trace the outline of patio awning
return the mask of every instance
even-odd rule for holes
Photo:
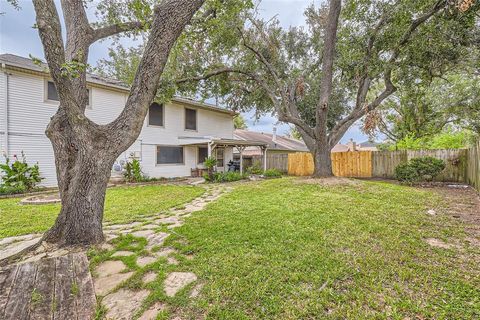
[[[215,147],[219,146],[224,147],[230,146],[233,147],[249,147],[247,146],[256,147],[261,147],[265,148],[269,145],[263,142],[257,141],[246,140],[228,139],[185,139],[185,142],[181,142],[180,146],[205,146],[209,144]]]

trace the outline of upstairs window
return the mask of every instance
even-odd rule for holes
[[[46,96],[46,100],[51,101],[59,101],[59,96],[54,83],[53,81],[47,81]],[[88,102],[87,106],[91,106],[91,98],[90,91],[87,87],[88,101]]]
[[[159,164],[183,164],[184,162],[184,149],[183,147],[171,146],[157,146],[157,156],[156,163]]]
[[[192,130],[196,131],[197,129],[197,110],[193,109],[185,108],[185,129],[188,130]]]
[[[149,108],[148,125],[153,126],[158,126],[163,127],[164,125],[164,106],[163,104],[159,104],[155,102],[151,104]]]
[[[58,93],[54,84],[52,81],[48,81],[47,95],[47,99],[50,100],[55,101],[59,101],[59,98]]]

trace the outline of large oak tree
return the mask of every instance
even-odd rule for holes
[[[223,97],[223,102],[233,108],[241,110],[253,108],[259,113],[272,111],[280,120],[294,125],[313,155],[315,164],[314,177],[332,176],[330,151],[354,123],[386,102],[403,82],[415,81],[419,78],[440,76],[448,69],[453,69],[467,52],[475,29],[477,5],[458,6],[463,1],[435,0],[399,0],[395,1],[379,0],[331,0],[318,8],[311,6],[305,11],[306,27],[282,28],[276,17],[269,20],[262,19],[254,12],[246,13],[243,21],[230,24],[231,36],[222,35],[223,41],[210,38],[197,46],[202,49],[197,55],[184,54],[185,59],[197,68],[183,70],[187,79],[195,78],[200,81],[199,86],[188,82],[192,91],[199,90],[205,93]]]
[[[46,133],[53,146],[59,190],[62,202],[61,210],[54,226],[44,235],[43,240],[61,245],[93,244],[103,242],[102,222],[106,189],[112,166],[117,157],[136,140],[140,132],[149,106],[155,97],[161,76],[167,63],[172,48],[205,0],[171,0],[153,1],[154,5],[139,0],[122,2],[102,1],[98,3],[99,15],[105,18],[93,23],[89,22],[85,8],[89,3],[82,0],[61,0],[65,30],[63,30],[54,0],[33,0],[36,16],[36,24],[43,46],[50,73],[58,92],[60,100],[59,108],[49,123]],[[124,109],[114,121],[105,125],[96,124],[85,116],[85,111],[88,100],[86,82],[86,69],[90,48],[92,44],[108,37],[131,33],[137,33],[148,29],[148,39],[145,44],[144,54],[139,62]],[[61,36],[66,31],[66,42]]]

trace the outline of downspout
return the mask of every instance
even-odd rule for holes
[[[3,107],[3,114],[5,115],[4,126],[4,152],[7,157],[8,157],[9,153],[9,122],[8,124],[9,118],[9,75],[6,69],[6,67],[5,63],[2,63],[2,68],[5,78],[4,94],[5,100]]]

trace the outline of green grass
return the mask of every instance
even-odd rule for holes
[[[184,204],[201,195],[205,191],[202,187],[186,186],[164,185],[151,185],[147,186],[140,186],[118,187],[107,189],[105,208],[105,221],[115,223],[126,223],[145,216],[153,215],[167,209]],[[38,205],[19,205],[20,198],[11,198],[9,199],[0,199],[0,238],[18,235],[41,232],[45,231],[52,226],[60,209],[60,204]]]
[[[379,182],[363,182],[349,186],[324,186],[300,183],[292,179],[280,179],[239,186],[234,191],[208,206],[206,210],[196,213],[168,239],[166,245],[174,246],[184,254],[194,254],[194,260],[184,259],[176,269],[194,271],[205,285],[199,298],[189,302],[187,291],[172,301],[192,318],[199,314],[206,315],[208,319],[438,319],[480,319],[480,272],[478,248],[468,247],[464,241],[464,226],[447,216],[428,216],[425,210],[442,205],[442,200],[434,192]],[[462,249],[443,249],[430,247],[423,239],[433,237],[462,244]],[[165,300],[160,289],[154,299]]]

